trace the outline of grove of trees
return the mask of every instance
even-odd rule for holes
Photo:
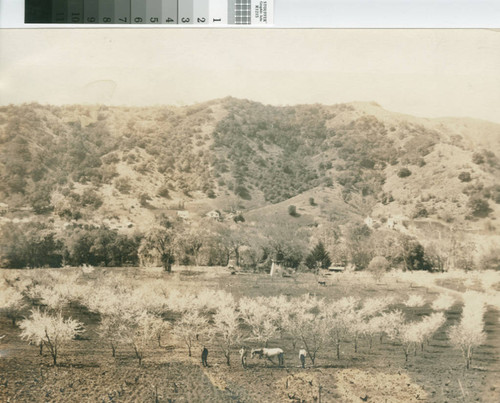
[[[427,303],[418,295],[411,295],[406,302],[384,297],[361,298],[351,297],[327,300],[306,294],[295,297],[276,296],[268,297],[242,297],[238,299],[225,291],[202,290],[197,293],[167,289],[164,283],[152,281],[133,286],[121,276],[106,276],[99,279],[97,284],[79,282],[82,272],[74,274],[53,272],[45,277],[34,278],[28,281],[10,283],[3,280],[2,291],[18,292],[22,299],[17,305],[18,311],[29,305],[29,301],[38,301],[39,307],[32,309],[30,314],[19,323],[21,338],[41,348],[46,347],[56,366],[64,349],[86,330],[85,324],[63,313],[68,306],[73,303],[99,315],[99,320],[96,334],[103,346],[110,347],[113,358],[120,346],[129,346],[140,366],[154,348],[162,345],[162,339],[174,338],[185,347],[189,357],[194,346],[211,346],[219,352],[228,365],[232,365],[231,355],[241,346],[280,346],[289,351],[301,347],[307,351],[307,356],[313,367],[330,347],[334,352],[337,360],[346,352],[342,346],[348,342],[352,347],[351,355],[359,352],[361,339],[365,349],[372,349],[386,337],[401,346],[403,359],[408,361],[412,352],[415,356],[446,322],[444,313],[455,301],[448,296],[438,297],[432,304],[437,311],[412,319],[411,310]],[[479,294],[465,294],[465,301],[460,322],[450,327],[447,332],[451,344],[462,350],[466,363],[466,369],[470,368],[474,350],[485,342],[484,324],[485,300]],[[12,315],[12,306],[3,301],[0,310],[6,315]],[[406,307],[404,312],[400,308],[402,302]]]

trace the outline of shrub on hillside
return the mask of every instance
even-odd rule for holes
[[[245,220],[244,216],[240,213],[241,214],[238,214],[233,217],[233,221],[237,223],[240,222],[245,222]]]
[[[169,189],[167,185],[162,185],[158,190],[157,195],[161,197],[168,198],[170,197],[170,194]]]
[[[481,257],[480,262],[480,268],[486,270],[495,270],[500,271],[500,247],[493,247]]]
[[[491,210],[488,201],[480,197],[471,197],[468,202],[467,206],[471,215],[475,217],[484,217],[488,216]]]
[[[428,217],[429,214],[428,211],[425,206],[421,203],[417,203],[415,206],[413,212],[412,210],[411,218],[415,219],[416,218],[424,218]]]
[[[397,172],[398,177],[403,178],[408,177],[413,173],[407,168],[402,168]]]
[[[472,156],[472,160],[474,163],[479,165],[484,163],[485,161],[484,157],[481,153],[475,152]]]
[[[471,176],[469,172],[463,171],[458,175],[458,179],[463,182],[470,182],[472,180]]]
[[[118,191],[123,194],[128,194],[131,190],[132,189],[131,182],[130,178],[126,177],[120,177],[115,180],[114,183],[115,186]]]

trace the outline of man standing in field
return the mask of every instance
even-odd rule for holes
[[[307,353],[305,349],[303,348],[301,348],[299,352],[299,357],[301,364],[302,368],[305,368],[305,362]]]
[[[204,346],[201,357],[202,359],[202,364],[204,367],[208,367],[207,359],[208,355],[208,349],[205,347]]]
[[[248,350],[244,347],[242,347],[239,352],[240,353],[241,363],[244,369],[245,367],[246,369],[246,363],[248,354]]]

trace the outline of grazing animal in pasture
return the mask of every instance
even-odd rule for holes
[[[201,356],[202,360],[202,364],[204,367],[208,367],[207,359],[208,357],[208,349],[205,347],[204,346]]]
[[[244,347],[243,347],[239,350],[241,361],[241,365],[242,363],[243,368],[246,368],[246,362],[248,355],[248,350]]]
[[[306,350],[302,348],[299,352],[299,357],[301,364],[302,368],[305,368],[305,363],[307,354]]]
[[[257,355],[261,358],[266,358],[274,364],[276,364],[275,363],[272,358],[274,357],[278,357],[278,365],[283,367],[284,363],[284,353],[282,349],[280,348],[261,348],[259,349],[252,349],[251,356],[253,358]]]

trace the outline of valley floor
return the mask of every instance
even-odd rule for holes
[[[335,345],[327,344],[320,350],[314,368],[308,360],[305,370],[301,368],[297,352],[287,338],[272,341],[270,347],[281,347],[285,352],[285,367],[279,368],[266,360],[249,359],[247,368],[241,367],[236,347],[233,352],[231,368],[227,366],[224,357],[215,345],[209,345],[208,368],[202,368],[200,360],[201,345],[193,347],[193,356],[189,358],[186,347],[173,337],[167,336],[160,346],[152,346],[139,367],[131,348],[119,345],[116,358],[111,358],[111,349],[98,338],[96,332],[98,316],[77,304],[71,304],[65,312],[85,323],[86,331],[82,340],[75,340],[62,351],[59,367],[53,367],[47,351],[40,357],[37,347],[29,345],[19,338],[19,331],[4,316],[0,317],[0,334],[5,336],[0,343],[0,402],[84,402],[136,401],[147,402],[222,402],[228,401],[253,402],[314,401],[321,395],[322,402],[405,402],[418,401],[441,402],[475,401],[492,402],[500,401],[500,328],[498,307],[489,306],[485,319],[486,343],[477,350],[471,370],[466,371],[461,353],[449,345],[446,330],[460,318],[461,304],[459,299],[446,313],[447,322],[433,337],[422,352],[412,353],[406,363],[401,346],[389,340],[376,340],[370,350],[367,340],[360,340],[358,353],[354,353],[353,342],[342,344],[340,360],[335,357]],[[350,295],[362,297],[390,295],[400,302],[416,293],[427,300],[423,307],[409,308],[400,303],[395,306],[403,310],[410,319],[416,319],[431,312],[430,303],[445,289],[460,297],[464,280],[460,278],[403,273],[386,277],[377,282],[362,273],[335,273],[320,277],[304,273],[290,278],[274,278],[261,274],[231,274],[225,269],[175,268],[171,275],[150,269],[96,269],[86,277],[88,281],[93,281],[104,272],[117,272],[137,282],[145,279],[165,282],[170,288],[195,291],[203,287],[231,292],[236,298],[244,296],[268,296],[282,294],[293,296],[309,293],[328,299],[336,299]],[[481,287],[477,282],[466,288]],[[255,343],[246,343],[251,347],[257,347]]]

